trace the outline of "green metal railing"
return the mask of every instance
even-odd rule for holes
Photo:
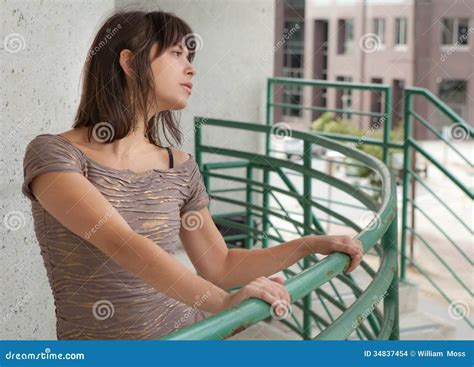
[[[392,106],[392,88],[388,85],[384,84],[364,83],[338,82],[340,81],[329,82],[325,80],[310,80],[291,78],[269,78],[267,82],[266,123],[269,126],[274,126],[274,113],[276,108],[290,107],[294,109],[324,112],[332,112],[337,113],[350,112],[351,115],[362,117],[379,118],[381,123],[383,134],[382,139],[375,139],[368,136],[363,136],[363,144],[380,147],[383,153],[382,158],[383,162],[388,165],[390,158],[390,149],[403,149],[403,144],[399,142],[392,142],[390,139],[390,134],[392,123],[392,118],[391,114]],[[294,85],[311,88],[318,87],[328,90],[332,89],[337,90],[344,89],[354,91],[367,91],[373,93],[380,93],[381,97],[383,101],[382,112],[361,111],[352,109],[349,111],[321,106],[290,104],[284,104],[275,102],[276,91],[277,87],[281,89],[288,85]],[[348,135],[324,132],[318,132],[318,135],[323,136],[344,143],[352,143],[353,146],[361,143],[361,137]],[[265,151],[267,155],[278,152],[272,145],[269,137],[267,137],[265,143]],[[340,208],[354,205],[350,203],[338,203],[329,198],[329,202],[335,204]],[[356,166],[358,165],[347,161],[337,163],[346,166]],[[267,217],[263,217],[264,229],[268,229]],[[264,182],[268,182],[269,178],[268,173],[264,173]],[[268,203],[268,193],[264,199],[264,203]],[[371,186],[370,190],[375,191],[378,189]],[[319,159],[323,160],[325,158],[313,157],[313,159]],[[328,200],[325,198],[317,198],[320,200]],[[362,206],[358,209],[364,209]]]
[[[243,241],[245,248],[266,247],[309,234],[325,234],[330,224],[355,231],[356,237],[363,242],[365,253],[369,252],[378,259],[378,267],[375,271],[365,260],[359,266],[364,276],[355,278],[342,272],[349,258],[342,254],[333,254],[321,260],[317,255],[308,256],[297,263],[295,269],[285,269],[286,285],[290,293],[295,311],[290,318],[279,321],[305,339],[398,339],[398,249],[401,255],[400,280],[407,281],[407,265],[414,267],[452,305],[453,300],[448,291],[428,273],[407,249],[408,240],[425,247],[460,287],[472,297],[473,292],[468,282],[457,274],[452,259],[442,255],[443,247],[450,246],[461,259],[471,266],[473,262],[469,252],[459,244],[451,233],[430,217],[417,200],[413,188],[419,186],[432,196],[466,231],[467,235],[472,237],[473,231],[463,216],[455,212],[427,181],[420,178],[415,161],[417,156],[422,157],[439,171],[450,184],[472,200],[472,190],[432,155],[413,136],[413,124],[421,124],[457,154],[469,169],[473,164],[425,118],[415,108],[414,98],[421,98],[433,106],[453,123],[464,130],[470,140],[474,130],[455,113],[427,90],[419,88],[405,88],[404,95],[404,141],[391,141],[392,88],[382,84],[334,82],[285,78],[269,78],[267,86],[266,125],[202,118],[195,118],[196,157],[201,169],[205,183],[214,203],[220,202],[238,208],[235,213],[213,214],[215,224],[236,230],[232,235],[223,235],[230,248],[235,240]],[[353,147],[361,142],[361,137],[323,132],[290,131],[291,137],[303,143],[301,159],[295,162],[278,158],[278,154],[285,154],[284,150],[275,149],[271,142],[282,133],[272,119],[276,108],[288,108],[323,112],[348,113],[355,118],[376,117],[382,120],[382,136],[379,140],[364,135],[363,144],[380,147],[383,151],[381,162]],[[378,92],[383,98],[382,112],[348,110],[319,106],[279,103],[275,101],[275,89],[287,85]],[[253,324],[271,318],[270,306],[261,300],[251,299],[233,308],[171,334],[164,339],[223,339]],[[314,166],[325,157],[311,154],[314,145],[341,153],[345,158],[335,163],[346,166],[368,167],[380,177],[380,187],[345,182]],[[240,130],[264,135],[265,146],[261,154],[242,149],[203,144],[202,129],[230,129],[232,134]],[[395,149],[403,153],[401,225],[401,242],[398,248],[396,193],[394,174],[390,172],[391,153]],[[431,244],[415,226],[415,214],[422,216],[446,240]],[[320,189],[325,185],[336,192],[349,194],[351,200],[323,196]],[[358,223],[358,213],[368,211],[375,213],[375,219],[367,225]],[[230,214],[238,214],[244,218],[243,223],[228,219]],[[373,306],[383,298],[383,308]],[[289,208],[288,203],[290,199],[298,204]],[[465,315],[464,319],[473,327],[472,322]]]
[[[433,106],[459,134],[465,137],[463,141],[473,138],[473,129],[462,118],[430,92],[422,88],[411,87],[404,90],[404,114],[403,119],[404,137],[403,142],[390,141],[392,103],[391,98],[392,94],[390,85],[358,83],[330,82],[322,80],[306,80],[286,78],[269,78],[267,86],[267,125],[273,125],[273,107],[284,107],[274,102],[275,88],[287,85],[296,85],[310,87],[345,89],[383,93],[383,113],[374,113],[370,111],[351,111],[333,109],[321,106],[290,105],[294,109],[325,111],[340,113],[345,112],[357,116],[373,116],[382,117],[383,139],[374,139],[364,135],[363,144],[381,147],[383,151],[383,160],[388,166],[391,158],[390,151],[396,149],[403,153],[402,186],[403,190],[401,212],[401,262],[400,269],[402,281],[409,281],[407,274],[407,263],[424,276],[437,292],[456,308],[456,301],[447,289],[431,276],[429,272],[414,258],[414,243],[427,249],[434,258],[452,279],[455,291],[464,290],[469,298],[473,296],[470,279],[463,279],[456,271],[455,266],[459,260],[472,268],[473,260],[467,250],[457,243],[450,231],[432,220],[429,214],[419,205],[415,193],[417,185],[428,192],[436,202],[444,208],[449,216],[464,230],[467,238],[473,238],[473,230],[463,217],[455,212],[446,201],[446,199],[436,193],[436,187],[432,187],[428,181],[421,178],[415,160],[421,157],[442,174],[446,185],[450,184],[453,190],[460,190],[469,201],[473,199],[472,189],[431,154],[413,135],[413,124],[419,124],[433,135],[433,139],[442,142],[460,158],[465,170],[473,170],[472,158],[467,157],[430,123],[430,118],[422,117],[415,107],[414,99],[418,98],[420,102]],[[416,227],[415,219],[418,214],[427,222],[443,241],[430,241],[422,235]],[[317,133],[343,143],[360,143],[360,137],[333,133],[319,132]],[[355,206],[351,203],[340,203],[330,198],[319,198],[319,200],[327,200],[328,204],[336,204],[338,208]],[[447,246],[452,246],[454,253],[448,257],[442,255],[442,250]],[[473,328],[473,323],[465,313],[460,312],[466,322]],[[270,141],[267,141],[267,152],[276,151],[270,147]],[[348,161],[340,164],[349,165]],[[408,241],[410,245],[408,254]]]
[[[195,139],[196,159],[203,174],[206,186],[214,203],[219,202],[238,207],[245,216],[243,224],[228,220],[225,215],[213,215],[214,223],[239,230],[241,235],[223,236],[226,241],[238,238],[245,238],[245,247],[250,249],[259,245],[263,247],[285,242],[286,236],[282,223],[294,227],[294,235],[300,236],[323,233],[322,227],[313,211],[317,209],[353,230],[356,238],[362,241],[364,252],[374,250],[380,262],[376,270],[363,260],[360,268],[367,280],[364,284],[343,272],[349,261],[349,257],[341,253],[335,253],[321,259],[315,254],[306,257],[295,265],[295,269],[285,269],[286,286],[291,296],[294,312],[286,319],[279,321],[305,339],[342,339],[356,337],[363,339],[399,339],[398,316],[397,205],[395,181],[393,176],[382,162],[360,151],[348,147],[321,136],[298,131],[292,131],[292,137],[302,141],[306,152],[311,151],[313,145],[336,151],[368,167],[379,175],[382,182],[380,203],[362,190],[314,168],[309,153],[301,164],[250,151],[245,147],[236,149],[226,146],[203,144],[202,129],[226,128],[230,135],[242,130],[267,137],[279,135],[273,127],[257,124],[197,117],[195,121],[196,130]],[[237,306],[168,335],[165,340],[190,339],[224,339],[241,329],[271,317],[271,306],[261,300],[252,298]],[[323,182],[352,197],[375,216],[366,228],[361,228],[354,219],[337,212],[314,200],[312,194],[313,186]],[[302,191],[292,184],[285,172],[292,172],[304,176]],[[298,203],[301,216],[290,214],[285,207],[284,200],[293,200]],[[282,178],[283,185],[265,182],[265,172]],[[347,305],[347,296],[341,294],[343,288],[353,301]],[[223,189],[218,186],[220,181],[226,183]],[[270,206],[270,197],[275,203],[276,207]],[[263,227],[265,217],[269,228]],[[377,305],[383,299],[383,308]],[[268,202],[262,200],[268,194]],[[312,303],[312,297],[318,302]]]
[[[389,148],[401,148],[402,145],[390,142],[390,132],[392,124],[392,118],[391,114],[392,108],[392,89],[389,85],[373,83],[359,83],[319,80],[311,80],[292,78],[268,78],[267,84],[266,125],[274,125],[274,111],[275,107],[289,107],[300,110],[306,110],[323,112],[344,113],[349,113],[353,115],[381,118],[383,125],[383,140],[377,140],[368,138],[364,139],[364,143],[370,144],[382,147],[383,151],[383,160],[387,165],[389,157]],[[307,87],[317,87],[327,89],[345,89],[353,91],[367,91],[377,93],[383,94],[383,112],[378,112],[338,109],[320,106],[278,103],[274,101],[275,97],[274,87],[292,85]],[[361,138],[345,135],[320,132],[322,136],[335,139],[339,141],[357,143]],[[271,153],[271,145],[268,137],[266,143],[267,154]]]
[[[452,305],[456,308],[456,300],[449,294],[449,290],[442,287],[413,255],[413,242],[423,245],[442,267],[452,277],[453,285],[457,285],[466,292],[469,298],[473,297],[473,290],[469,287],[473,279],[462,279],[457,273],[454,267],[459,260],[472,268],[474,262],[464,249],[454,240],[447,229],[443,229],[441,223],[436,223],[418,202],[413,189],[415,183],[427,191],[436,202],[436,205],[441,205],[453,220],[465,229],[466,236],[471,239],[469,246],[472,246],[473,230],[450,206],[442,196],[437,194],[435,188],[431,188],[429,184],[416,173],[414,161],[420,156],[430,163],[442,175],[445,185],[450,185],[450,190],[458,190],[472,202],[474,195],[473,190],[434,157],[413,135],[413,123],[420,124],[430,132],[438,142],[443,142],[446,147],[451,149],[461,160],[467,170],[472,169],[472,161],[467,157],[448,139],[435,129],[430,122],[416,111],[414,99],[418,98],[426,103],[436,107],[451,124],[452,132],[456,128],[461,136],[460,142],[466,141],[474,136],[474,129],[470,126],[459,116],[429,91],[422,88],[411,87],[405,89],[404,98],[404,162],[401,249],[401,278],[406,279],[407,262],[420,272],[438,292]],[[420,215],[444,241],[430,241],[425,238],[416,227],[414,221],[416,215]],[[447,246],[451,246],[455,252],[449,257],[442,256],[439,251]],[[466,312],[460,311],[459,315],[473,328],[474,324],[469,318]],[[407,254],[407,241],[411,237],[411,248],[410,255]]]
[[[335,81],[331,82],[324,80],[309,80],[290,78],[269,78],[267,82],[266,126],[278,126],[274,124],[274,116],[275,108],[291,108],[299,110],[307,111],[330,112],[338,114],[348,112],[352,115],[360,117],[378,118],[382,124],[383,128],[383,138],[380,140],[373,139],[367,136],[364,137],[364,144],[373,145],[381,147],[383,153],[382,160],[387,165],[390,159],[389,148],[402,148],[401,144],[393,143],[390,141],[392,100],[392,89],[389,85],[369,83],[356,83]],[[374,93],[379,93],[383,101],[383,105],[382,112],[363,111],[351,109],[350,111],[324,106],[290,104],[283,104],[275,101],[278,90],[278,87],[281,90],[287,86],[295,86],[311,88],[323,88],[327,91],[334,90],[368,91]],[[345,143],[359,144],[361,138],[352,136],[332,133],[318,132],[319,135]],[[269,155],[277,151],[272,146],[270,137],[267,135],[265,143],[265,153]],[[263,215],[263,228],[266,232],[269,227],[268,215]],[[268,183],[270,179],[269,171],[264,171],[263,181]],[[315,213],[311,213],[309,219],[317,222],[322,221],[322,218],[316,218]],[[269,194],[265,193],[263,198],[264,206],[268,205],[269,199]],[[353,203],[345,203],[336,205],[342,209],[345,207],[353,205]],[[309,309],[311,306],[311,300],[309,296],[304,299]],[[311,159],[311,154],[305,154],[302,159]],[[327,204],[336,204],[330,196]],[[267,245],[268,238],[263,244],[264,248]],[[344,162],[342,164],[347,166],[352,163]],[[321,233],[325,233],[320,226],[319,228]],[[365,208],[359,206],[359,211]],[[305,148],[304,152],[309,153]],[[327,225],[329,228],[330,221]]]

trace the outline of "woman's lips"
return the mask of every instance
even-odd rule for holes
[[[191,88],[186,85],[181,85],[182,87],[186,89],[189,93],[190,95],[192,93]]]

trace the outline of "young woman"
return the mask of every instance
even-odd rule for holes
[[[36,234],[55,301],[58,339],[157,339],[204,318],[202,311],[218,313],[251,297],[259,298],[270,304],[286,304],[292,302],[281,277],[267,278],[312,253],[328,254],[335,251],[347,252],[351,257],[350,272],[361,262],[362,254],[360,242],[345,236],[308,236],[267,249],[228,250],[207,209],[210,200],[194,157],[177,149],[163,146],[162,139],[181,143],[181,131],[171,111],[184,109],[192,92],[192,81],[196,71],[192,64],[195,42],[191,28],[175,15],[164,12],[122,11],[114,14],[102,25],[93,42],[84,68],[82,97],[72,129],[60,134],[40,134],[30,142],[25,152],[23,193],[31,200]],[[197,271],[197,276],[173,257],[178,236]],[[185,217],[193,215],[201,221],[199,228],[185,225]],[[226,289],[243,285],[239,291],[231,293]]]

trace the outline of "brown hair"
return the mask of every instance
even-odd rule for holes
[[[158,41],[158,49],[154,58],[158,57],[168,48],[185,40],[189,53],[188,59],[190,63],[194,57],[195,38],[189,25],[172,13],[157,11],[149,12],[138,10],[119,10],[109,17],[100,28],[90,48],[83,70],[83,82],[81,98],[72,128],[87,127],[89,142],[94,129],[105,122],[112,131],[103,142],[109,143],[127,136],[132,129],[136,113],[140,112],[144,116],[148,116],[148,98],[155,95],[155,91],[149,57],[151,47]],[[158,114],[158,124],[154,124],[154,116],[146,122],[146,136],[151,143],[162,146],[158,132],[160,124],[168,144],[173,145],[167,135],[167,130],[176,143],[181,144],[182,138],[178,120],[169,109]],[[128,86],[125,73],[119,62],[120,51],[128,48],[133,54],[130,64],[132,72],[131,91]],[[134,96],[135,103],[130,103],[130,96]]]

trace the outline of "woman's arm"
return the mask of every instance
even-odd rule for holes
[[[85,177],[78,173],[64,172],[49,172],[36,177],[31,184],[31,189],[39,203],[54,217],[67,228],[80,237],[85,239],[95,246],[124,268],[138,276],[151,286],[173,298],[191,306],[199,299],[206,302],[199,302],[199,309],[213,313],[221,311],[226,297],[228,293],[210,282],[196,275],[149,239],[133,231],[125,220],[103,196]]]
[[[214,223],[207,207],[198,211],[190,212],[187,216],[200,225],[186,226],[186,217],[183,217],[183,224],[180,230],[180,236],[183,246],[192,262],[201,276],[222,288],[227,289],[246,284],[259,277],[272,275],[292,265],[302,258],[310,254],[315,253],[326,255],[336,251],[347,253],[351,256],[351,263],[346,272],[352,271],[360,262],[362,258],[362,247],[360,241],[352,239],[348,236],[305,236],[273,247],[262,249],[228,249],[222,236]]]
[[[306,256],[314,253],[318,253],[324,255],[328,255],[333,252],[340,252],[347,253],[351,258],[351,262],[346,271],[348,273],[358,266],[363,257],[362,245],[360,241],[352,239],[348,236],[319,236],[312,235],[303,237],[269,248],[248,250],[244,249],[230,249],[225,260],[217,285],[224,289],[230,288],[242,285],[260,276],[269,276],[287,268]]]

